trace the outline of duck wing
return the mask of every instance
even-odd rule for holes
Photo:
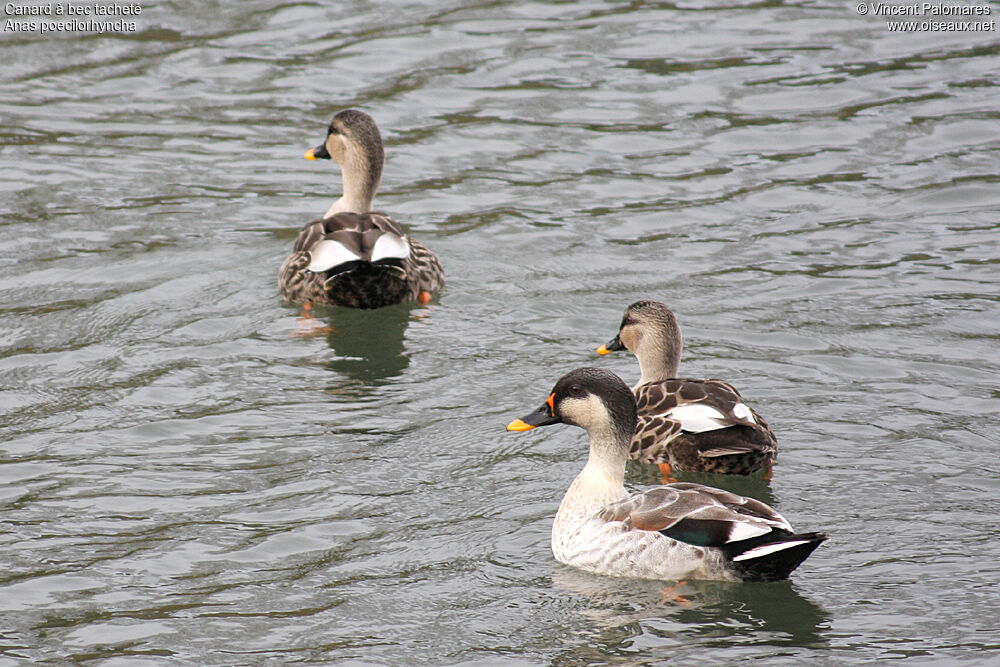
[[[792,532],[792,528],[786,519],[769,506],[759,501],[722,490],[694,483],[681,482],[665,485],[634,493],[622,500],[606,506],[600,513],[600,518],[607,521],[624,521],[634,529],[659,532],[679,541],[699,546],[719,546],[768,534],[776,529]]]
[[[732,568],[743,578],[750,580],[774,580],[786,578],[817,546],[828,538],[822,533],[795,534],[789,522],[771,507],[759,501],[722,490],[693,483],[674,483],[635,493],[602,509],[597,518],[606,521],[622,521],[630,530],[656,532],[674,540],[701,547],[719,549]]]
[[[742,426],[770,434],[770,429],[760,416],[746,405],[738,391],[731,385],[720,380],[672,379],[641,385],[634,390],[640,419],[640,429],[649,428],[661,444],[673,439],[684,433],[697,434],[737,426]],[[750,440],[735,440],[723,446],[712,445],[699,453],[703,456],[715,457],[761,450],[760,444]],[[676,429],[665,426],[666,422],[676,423]],[[650,434],[638,429],[637,436]],[[653,442],[648,442],[645,447],[652,447]]]
[[[683,433],[681,423],[666,414],[639,415],[635,436],[634,434],[630,448],[630,457],[644,463],[651,463],[660,459],[665,447]]]
[[[398,224],[386,215],[374,212],[364,213],[342,212],[310,223],[302,230],[296,242],[295,252],[306,251],[311,257],[306,270],[316,273],[330,272],[336,275],[338,267],[351,268],[354,262],[398,264],[410,256],[410,243]]]

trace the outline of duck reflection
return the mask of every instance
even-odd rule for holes
[[[365,384],[380,384],[400,375],[409,365],[409,359],[405,347],[405,333],[410,320],[421,316],[427,308],[416,308],[406,303],[372,310],[332,307],[318,307],[305,310],[299,321],[295,336],[310,337],[325,337],[328,345],[337,354],[336,358],[326,363],[325,367]]]
[[[796,591],[792,581],[761,583],[735,583],[711,581],[694,581],[678,583],[604,577],[554,565],[553,585],[588,599],[589,607],[581,612],[594,622],[595,642],[602,645],[605,656],[624,649],[633,650],[636,635],[666,630],[694,641],[753,643],[780,646],[816,646],[826,642],[824,634],[829,627],[830,617],[826,611]]]

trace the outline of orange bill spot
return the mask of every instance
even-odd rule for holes
[[[535,426],[528,424],[520,419],[516,419],[509,423],[506,428],[507,431],[517,431],[517,432],[530,430],[535,428]]]
[[[432,296],[430,292],[426,291],[421,291],[418,296],[418,302],[424,305],[428,304],[431,300]]]
[[[305,159],[312,160],[316,160],[316,158],[314,154],[314,149],[309,149],[304,155]]]
[[[555,416],[554,402],[554,398],[555,394],[553,393],[548,396],[545,402],[549,407],[553,416]]]
[[[605,355],[610,353],[611,351],[605,346],[607,345],[602,345],[595,351],[600,355]]]

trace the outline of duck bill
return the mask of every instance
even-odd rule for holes
[[[307,151],[304,155],[304,157],[309,160],[324,159],[332,159],[326,148],[325,144],[323,144]]]
[[[613,351],[621,351],[625,348],[620,339],[620,335],[616,335],[614,338],[604,345],[601,346],[596,350],[599,355],[606,355]]]
[[[535,411],[519,419],[513,421],[507,425],[506,430],[511,431],[525,431],[533,429],[540,426],[562,423],[562,419],[554,414],[554,409],[552,404],[554,395],[550,395],[546,402]]]

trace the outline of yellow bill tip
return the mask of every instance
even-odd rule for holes
[[[516,419],[508,424],[506,428],[507,431],[525,431],[530,430],[535,428],[535,426],[528,424],[520,419]]]
[[[305,159],[312,160],[316,160],[316,158],[314,154],[314,149],[309,149],[304,155]]]
[[[595,351],[600,355],[605,355],[610,353],[611,351],[605,346],[607,345],[602,345]]]

